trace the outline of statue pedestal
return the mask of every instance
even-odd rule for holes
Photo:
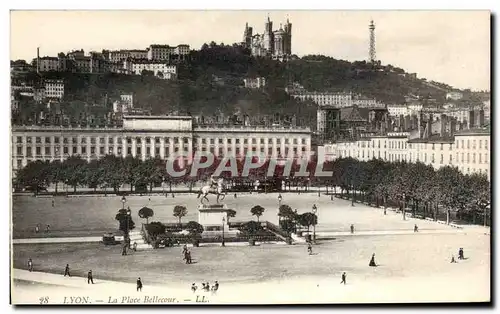
[[[205,231],[221,231],[224,225],[224,231],[229,232],[227,212],[228,208],[225,204],[210,204],[208,205],[199,205],[198,208],[199,214],[198,218],[198,222],[203,226]]]

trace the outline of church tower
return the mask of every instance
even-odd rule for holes
[[[273,50],[274,46],[273,39],[272,22],[268,15],[267,21],[265,24],[265,30],[263,35],[263,39],[264,49],[268,51],[266,52],[271,55],[273,54]]]
[[[292,37],[292,24],[290,23],[288,17],[284,28],[285,36],[284,34],[285,43],[284,54],[287,55],[291,55],[292,53],[291,45]]]
[[[253,28],[248,26],[248,23],[246,23],[246,24],[243,37],[243,43],[247,48],[251,48],[253,31]]]

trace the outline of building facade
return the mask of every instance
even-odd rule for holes
[[[477,173],[484,174],[490,179],[490,131],[487,129],[473,129],[459,131],[452,136],[438,136],[429,138],[409,139],[407,133],[390,133],[386,136],[373,136],[355,141],[338,142],[334,145],[338,153],[332,154],[342,158],[351,157],[363,161],[367,161],[373,158],[380,158],[386,161],[393,162],[397,161],[418,162],[433,166],[436,170],[442,167],[447,166],[457,167],[462,173],[467,174]]]
[[[128,70],[137,75],[141,75],[144,70],[153,72],[155,76],[164,79],[175,79],[177,74],[177,65],[170,65],[162,61],[156,61],[144,59],[140,60],[133,60],[132,59],[124,61],[124,67]]]
[[[65,85],[63,80],[46,80],[44,81],[45,89],[45,97],[50,98],[64,99],[65,88]]]
[[[408,109],[406,105],[387,105],[387,109],[389,116],[398,117],[401,115],[405,116],[410,115],[410,111]]]
[[[203,151],[210,152],[219,157],[232,156],[240,158],[249,152],[253,152],[263,154],[269,157],[284,158],[288,156],[308,158],[311,152],[311,129],[286,128],[280,127],[203,127],[193,125],[192,117],[154,116],[124,116],[122,128],[66,128],[54,126],[47,127],[39,126],[16,126],[12,128],[12,169],[17,170],[36,160],[49,161],[58,160],[62,161],[73,155],[78,155],[89,161],[101,158],[108,154],[124,157],[133,156],[144,160],[158,156],[162,159],[174,160],[179,154],[184,155],[183,162],[190,162],[190,157],[197,151]]]
[[[266,78],[264,77],[258,77],[256,78],[245,78],[244,80],[244,84],[245,88],[257,89],[262,88],[265,86],[266,86]]]

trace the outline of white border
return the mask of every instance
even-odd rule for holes
[[[1,32],[4,42],[1,51],[3,69],[1,77],[2,82],[1,87],[2,101],[0,117],[2,144],[4,148],[10,148],[9,128],[10,124],[9,71],[8,65],[9,55],[9,9],[88,9],[207,9],[258,10],[287,9],[316,10],[326,9],[347,10],[420,10],[429,9],[440,10],[450,9],[473,10],[488,9],[498,13],[498,1],[479,0],[469,1],[445,0],[398,1],[380,0],[376,1],[364,0],[353,0],[342,2],[319,1],[315,0],[301,1],[289,0],[279,4],[261,0],[255,0],[250,3],[242,2],[217,0],[205,1],[197,0],[179,2],[163,1],[140,1],[124,0],[113,2],[107,2],[95,0],[78,1],[76,2],[56,0],[32,1],[23,0],[9,1],[0,2],[1,9]],[[4,225],[0,230],[5,250],[10,236],[6,212],[10,207],[9,171],[10,161],[9,153],[1,154],[2,163],[1,172],[2,184],[1,189],[4,214]],[[1,276],[2,290],[0,294],[2,298],[2,313],[14,311],[13,307],[9,305],[9,254],[3,254]],[[181,311],[185,312],[198,311],[192,308],[187,309],[155,308],[154,310],[174,312]],[[120,311],[124,308],[110,308],[108,309],[93,309],[94,312]],[[290,309],[256,309],[251,311],[266,311],[275,310],[286,311]],[[84,311],[85,309],[64,308],[64,311]],[[495,148],[500,145],[500,141],[497,137]],[[494,120],[496,120],[499,109],[496,109]],[[23,309],[27,312],[41,309]],[[426,309],[426,312],[436,312],[437,310]],[[399,311],[412,312],[408,308]],[[495,42],[496,53],[495,57],[499,53]],[[309,309],[303,308],[299,311],[309,311]],[[220,309],[209,309],[213,311],[220,311]],[[334,309],[334,311],[344,311],[341,309]],[[129,310],[137,311],[137,307]],[[495,26],[499,23],[495,20]],[[496,189],[495,195],[499,195]],[[494,223],[498,221],[498,215]],[[226,310],[236,310],[231,308]]]

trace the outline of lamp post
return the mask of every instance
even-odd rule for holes
[[[123,195],[121,199],[122,205],[122,209],[125,209],[124,206],[126,202],[126,197],[124,196]]]
[[[313,204],[312,211],[312,212],[315,216],[317,212],[317,208],[316,204]],[[315,226],[317,224],[313,224],[313,241],[316,242]]]
[[[281,194],[280,193],[278,196],[278,213],[277,211],[278,219],[278,226],[281,227],[279,226],[280,220],[280,210],[282,198]]]
[[[222,219],[222,242],[221,244],[224,248],[225,244],[224,233],[225,220],[226,220],[224,216]]]
[[[403,202],[403,206],[402,210],[403,220],[406,220],[406,194],[404,193],[402,194]]]
[[[487,223],[487,208],[488,208],[490,204],[489,202],[484,200],[481,200],[477,202],[478,206],[483,210],[484,219],[483,220],[483,224],[486,229]]]
[[[127,222],[126,227],[127,225],[126,232],[127,241],[127,245],[130,249],[130,240],[129,235],[130,227],[129,223],[131,218],[131,212],[130,207],[128,207],[127,212]]]

